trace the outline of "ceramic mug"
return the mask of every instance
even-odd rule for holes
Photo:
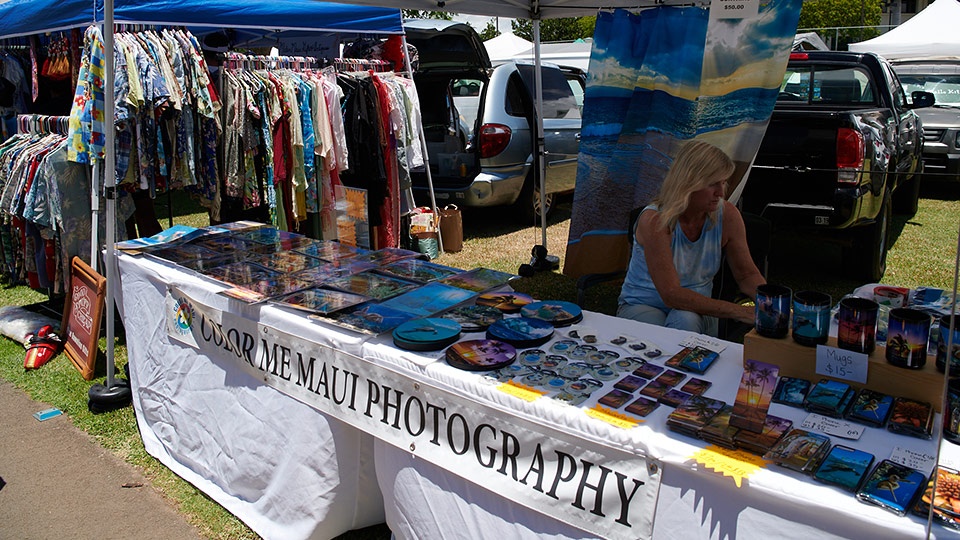
[[[881,305],[885,305],[891,308],[899,308],[904,306],[906,302],[905,294],[900,290],[896,288],[885,286],[879,286],[874,289],[874,298],[877,303]]]
[[[960,444],[960,377],[950,377],[948,384],[947,401],[943,410],[943,438],[955,444]]]
[[[922,311],[909,308],[896,308],[890,310],[888,322],[885,355],[888,362],[899,367],[914,369],[920,369],[925,365],[926,361],[931,321],[931,316]]]
[[[832,303],[830,295],[816,291],[799,291],[793,295],[793,319],[792,337],[797,343],[807,346],[814,346],[827,343],[830,327],[830,314]]]
[[[755,329],[759,335],[772,338],[783,338],[788,334],[790,318],[792,290],[786,286],[771,284],[764,284],[757,287],[757,292],[755,300]]]
[[[940,372],[944,372],[946,367],[946,361],[951,319],[951,315],[942,315],[939,320],[939,336],[937,341],[936,362],[936,367]],[[951,376],[960,375],[960,316],[953,321],[954,328],[953,332],[952,351],[952,359],[950,367]]]
[[[873,300],[853,296],[849,296],[842,299],[839,306],[837,343],[840,348],[857,352],[869,354],[874,351],[876,343],[876,334],[879,305]]]

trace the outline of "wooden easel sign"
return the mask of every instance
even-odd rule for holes
[[[86,381],[93,379],[99,349],[98,342],[105,301],[106,280],[78,257],[74,257],[71,262],[71,272],[60,335],[65,339],[64,351]]]

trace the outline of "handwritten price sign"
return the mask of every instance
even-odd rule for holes
[[[858,353],[835,347],[820,345],[817,347],[816,362],[816,373],[822,375],[837,379],[846,380],[865,384],[867,380],[868,368],[868,356],[863,353]]]
[[[862,435],[865,427],[842,420],[826,417],[822,415],[811,413],[802,422],[801,427],[805,429],[818,431],[826,434],[847,439],[858,440]]]

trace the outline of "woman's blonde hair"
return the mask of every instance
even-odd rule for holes
[[[668,230],[673,231],[680,216],[688,207],[691,194],[710,185],[720,179],[728,179],[735,171],[735,164],[721,149],[709,143],[698,140],[692,140],[684,143],[667,173],[657,196],[653,202],[658,205],[661,224]],[[711,213],[710,220],[715,222],[715,213]]]

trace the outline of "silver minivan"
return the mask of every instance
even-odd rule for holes
[[[520,215],[529,220],[540,213],[539,183],[535,177],[534,63],[522,61],[508,62],[492,67],[479,34],[468,24],[438,20],[404,20],[407,41],[416,47],[419,61],[414,76],[420,100],[423,125],[427,141],[431,174],[438,205],[455,204],[462,207],[516,205]],[[582,78],[571,77],[555,65],[542,63],[543,109],[547,214],[551,208],[554,194],[574,190],[582,111],[570,81],[582,84]],[[426,171],[413,171],[414,191],[419,204],[429,203]]]

